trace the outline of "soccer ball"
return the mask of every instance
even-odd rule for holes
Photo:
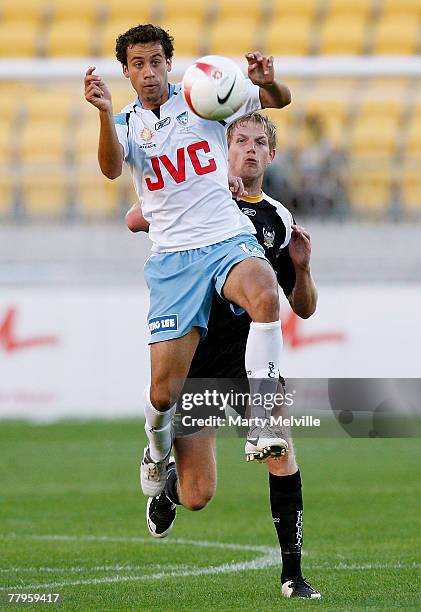
[[[182,82],[182,91],[185,101],[192,111],[201,118],[219,121],[231,116],[242,106],[246,99],[247,94],[246,79],[237,64],[228,58],[215,55],[209,55],[198,59],[195,63],[186,70]]]

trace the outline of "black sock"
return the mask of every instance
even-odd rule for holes
[[[175,465],[171,465],[167,473],[167,478],[164,490],[165,494],[169,500],[173,503],[177,505],[181,505],[178,495],[177,487],[178,477]]]
[[[282,564],[281,583],[289,579],[295,579],[301,575],[301,552],[303,536],[303,506],[300,471],[298,470],[295,474],[284,476],[277,476],[269,473],[270,502],[272,515],[279,542],[281,548]]]

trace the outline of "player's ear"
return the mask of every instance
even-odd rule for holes
[[[276,153],[276,149],[272,149],[274,150],[270,150],[269,155],[270,163],[272,162],[275,157]]]
[[[129,74],[128,67],[125,65],[123,65],[123,75],[127,78],[129,78]]]
[[[171,59],[167,59],[166,62],[167,66],[167,70],[169,73],[172,69],[172,61]]]

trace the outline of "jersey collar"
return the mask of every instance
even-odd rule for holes
[[[163,104],[165,104],[170,100],[175,93],[176,87],[174,84],[170,83],[168,84],[169,92],[169,96],[168,100]],[[143,106],[139,98],[140,97],[137,97],[134,104],[134,108],[136,109],[136,107],[141,108],[143,108]]]
[[[263,194],[261,194],[257,196],[243,196],[242,195],[241,200],[246,202],[249,203],[258,203],[263,201]]]

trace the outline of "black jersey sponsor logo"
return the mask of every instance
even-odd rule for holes
[[[245,215],[250,216],[255,216],[256,214],[256,210],[248,208],[241,208],[241,210]]]
[[[273,248],[274,244],[275,234],[275,230],[271,229],[273,228],[264,227],[263,229],[264,245],[268,248]]]

